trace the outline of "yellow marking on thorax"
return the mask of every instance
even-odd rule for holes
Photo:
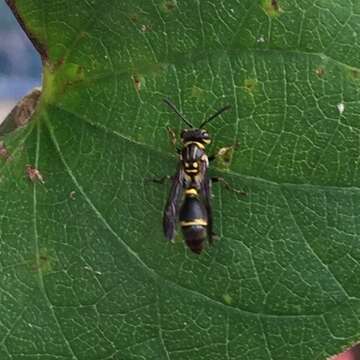
[[[194,141],[187,141],[189,142],[185,142],[183,146],[185,147],[191,144],[195,144],[197,146],[201,149],[204,150],[205,148],[205,147],[202,143]]]
[[[195,174],[199,172],[199,170],[197,169],[185,169],[185,172],[188,173],[195,173]]]
[[[193,195],[197,196],[198,195],[198,191],[194,188],[188,188],[190,189],[186,189],[185,192],[186,195]]]
[[[183,226],[190,226],[194,225],[207,226],[208,224],[206,220],[204,219],[193,219],[195,220],[188,221],[184,221],[180,222],[180,225]]]

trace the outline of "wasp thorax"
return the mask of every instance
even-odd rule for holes
[[[181,133],[181,139],[183,143],[192,142],[197,142],[205,144],[209,144],[211,141],[210,137],[207,131],[203,129],[183,129]]]

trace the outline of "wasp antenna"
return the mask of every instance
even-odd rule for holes
[[[211,121],[225,111],[229,110],[231,107],[230,105],[226,105],[226,106],[217,111],[217,112],[204,121],[200,126],[201,129],[203,126]]]
[[[175,106],[171,101],[167,99],[163,99],[164,102],[179,116],[186,124],[192,128],[194,128],[194,126],[179,112]]]

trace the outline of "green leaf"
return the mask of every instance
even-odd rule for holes
[[[3,137],[0,185],[1,210],[0,245],[0,359],[260,359],[325,359],[360,339],[360,291],[360,193],[359,189],[360,99],[360,1],[227,0],[81,1],[7,0],[42,56],[44,65],[43,91],[31,122]],[[248,192],[242,197],[214,184],[214,227],[221,240],[198,256],[186,249],[182,241],[167,244],[162,233],[161,218],[169,187],[144,181],[151,177],[175,174],[177,160],[166,131],[167,125],[179,132],[183,124],[161,101],[169,96],[195,125],[227,103],[233,109],[207,126],[214,140],[209,152],[237,143],[241,145],[228,160],[212,165],[212,174],[222,176],[235,187]]]

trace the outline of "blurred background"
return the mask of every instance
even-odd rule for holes
[[[15,104],[19,100],[33,88],[41,85],[41,62],[40,57],[25,34],[20,27],[5,2],[0,0],[0,122],[3,120]],[[332,360],[360,360],[360,347],[358,346],[351,351],[345,352]]]
[[[0,123],[12,108],[16,102],[29,92],[32,88],[41,84],[41,61],[38,54],[18,24],[12,13],[4,1],[0,1]]]

